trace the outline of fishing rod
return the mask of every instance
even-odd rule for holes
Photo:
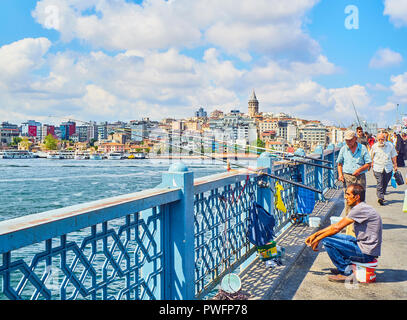
[[[266,148],[254,146],[248,146],[249,149],[254,149],[263,150],[272,153],[278,153],[292,157],[298,157],[317,161],[326,163],[331,164],[331,162],[327,160],[320,159],[316,159],[312,157],[299,155],[295,155],[294,153],[285,152],[276,150],[271,150]],[[224,141],[217,140],[209,137],[204,137],[193,135],[183,135],[181,136],[194,137],[200,139],[205,138],[209,141],[214,141],[220,143],[224,143]],[[242,150],[245,147],[241,146]],[[176,133],[170,133],[173,134],[178,134]],[[241,145],[235,144],[239,146]]]
[[[308,186],[298,182],[296,182],[276,176],[275,175],[263,172],[259,172],[259,170],[254,169],[235,163],[231,163],[227,161],[211,156],[207,155],[203,153],[198,153],[180,146],[176,146],[167,142],[164,142],[168,145],[182,149],[185,149],[195,154],[209,158],[213,160],[221,161],[222,162],[228,165],[230,164],[235,166],[246,170],[251,171],[260,175],[265,175],[276,180],[279,180],[295,186],[310,190],[311,191],[318,193],[323,194],[323,191]],[[161,142],[163,141],[161,140],[150,138],[151,140]],[[140,135],[135,135],[141,137],[143,137]]]
[[[194,138],[202,140],[206,142],[214,142],[221,143],[223,146],[235,148],[242,150],[246,149],[242,146],[238,144],[229,144],[224,141],[220,141],[209,137],[203,137],[191,135],[183,135],[179,134],[180,139],[181,141],[181,137]],[[309,165],[318,167],[329,170],[333,170],[333,168],[329,166],[325,166],[320,164],[315,163],[311,163],[307,161],[303,161],[298,159],[287,159],[283,157],[275,155],[272,155],[281,159],[293,162],[300,163],[305,165]],[[271,153],[274,151],[266,148],[265,148],[253,146],[249,146],[249,149],[251,148],[255,149],[264,150]],[[329,161],[319,159],[315,159],[311,157],[309,157],[309,159],[326,162],[327,163],[331,164],[331,162]],[[177,135],[177,133],[169,133],[169,135]],[[133,131],[143,131],[138,129],[137,129],[133,129]],[[250,154],[250,150],[249,151]]]
[[[300,183],[289,180],[270,174],[262,172],[260,173],[267,176],[271,178],[278,180],[300,187],[322,194],[324,193],[320,190],[304,185]],[[203,153],[199,153],[186,148],[181,146],[178,146],[165,142],[168,145],[177,148],[181,149],[188,150],[188,151],[201,156],[204,156],[213,160],[221,161],[222,162],[228,165],[229,163],[230,162],[211,156],[209,156]],[[245,166],[237,164],[238,163],[232,163],[232,166],[233,165],[240,168],[255,172],[259,174],[258,170],[255,170]],[[132,129],[123,128],[119,128],[115,130],[122,131],[126,131],[127,129],[127,132]],[[149,139],[155,141],[159,142],[163,142],[163,140],[155,139],[151,138]],[[143,138],[143,136],[141,135],[133,134],[136,136]],[[86,123],[90,124],[90,122],[83,121],[81,122]],[[314,164],[307,163],[305,164],[315,165],[317,164]],[[325,168],[329,169],[333,168],[327,167]],[[140,130],[135,130],[138,131],[142,131]],[[135,131],[134,128],[133,131]]]
[[[250,148],[252,148],[265,151],[272,153],[278,153],[292,157],[302,158],[326,163],[331,164],[331,162],[327,160],[320,159],[316,159],[312,157],[299,155],[295,155],[294,153],[285,152],[276,150],[272,150],[265,148],[254,146],[248,146],[250,153]],[[91,124],[93,123],[81,120],[79,120],[73,119],[69,117],[63,117],[68,119],[68,121],[72,121],[70,120],[81,122],[87,124]],[[120,130],[135,131],[143,131],[139,129],[122,128],[120,128]],[[293,160],[299,163],[307,164],[311,165],[318,166],[317,164],[313,163],[305,162],[301,162],[298,160]],[[225,142],[217,140],[209,137],[205,137],[206,139],[210,139],[210,141],[212,141],[224,143]],[[201,139],[204,137],[189,135],[185,135],[183,136],[190,137],[196,137],[197,139]],[[331,169],[333,168],[321,166],[324,168],[327,169]],[[175,133],[166,133],[169,135],[173,135],[177,133]],[[280,159],[286,159],[281,157],[280,157]],[[54,117],[54,116],[49,115],[51,116],[49,117]],[[179,135],[182,136],[181,132]]]

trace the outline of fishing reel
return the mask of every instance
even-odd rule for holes
[[[258,183],[258,187],[263,188],[269,188],[271,187],[269,182],[261,179],[259,181],[258,179],[257,185]]]
[[[307,218],[308,214],[307,214],[294,213],[290,215],[290,222],[294,225],[298,225],[302,223],[304,223],[308,225],[308,220]]]

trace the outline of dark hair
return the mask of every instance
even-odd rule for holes
[[[363,132],[363,128],[360,126],[356,128],[356,131],[362,130]]]
[[[361,202],[364,202],[365,200],[365,190],[362,185],[355,183],[348,185],[348,188],[352,187],[352,194],[355,196],[359,195],[360,197]]]

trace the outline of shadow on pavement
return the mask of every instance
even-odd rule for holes
[[[407,226],[403,225],[395,224],[383,224],[383,230],[398,229],[407,229]]]
[[[407,272],[406,270],[388,269],[377,269],[376,272],[377,278],[377,282],[386,283],[398,282],[402,282],[407,281]]]

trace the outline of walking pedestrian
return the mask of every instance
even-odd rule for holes
[[[394,134],[395,136],[395,148],[397,152],[397,166],[400,167],[405,167],[404,154],[404,146],[405,142],[402,138],[401,135],[395,132]]]
[[[343,182],[344,190],[351,184],[358,183],[366,190],[366,173],[370,168],[372,160],[365,146],[357,142],[357,138],[355,132],[351,130],[347,130],[344,136],[346,145],[342,147],[339,153],[337,161],[338,176],[338,180]],[[353,227],[349,226],[346,231],[347,234],[354,235]],[[349,214],[350,208],[345,201],[345,215]]]
[[[352,208],[347,216],[338,222],[329,226],[328,227],[313,234],[306,239],[305,243],[317,252],[318,243],[322,243],[335,267],[329,270],[334,274],[327,277],[329,281],[342,282],[346,281],[347,277],[352,274],[352,270],[350,266],[353,261],[363,263],[371,262],[381,254],[382,234],[382,219],[375,209],[365,203],[365,189],[359,184],[350,184],[346,190],[345,197],[348,206]],[[355,232],[355,236],[339,234],[340,231],[350,225],[354,225]]]
[[[395,148],[393,144],[385,140],[385,135],[381,132],[377,137],[378,142],[373,145],[370,155],[371,155],[373,167],[373,172],[377,182],[376,191],[378,200],[377,200],[380,205],[384,205],[385,203],[384,195],[386,194],[387,187],[390,180],[392,176],[393,170],[397,172],[397,153]]]
[[[357,142],[363,145],[368,149],[369,149],[369,146],[367,138],[364,133],[363,130],[363,128],[359,126],[356,130],[357,138]]]

